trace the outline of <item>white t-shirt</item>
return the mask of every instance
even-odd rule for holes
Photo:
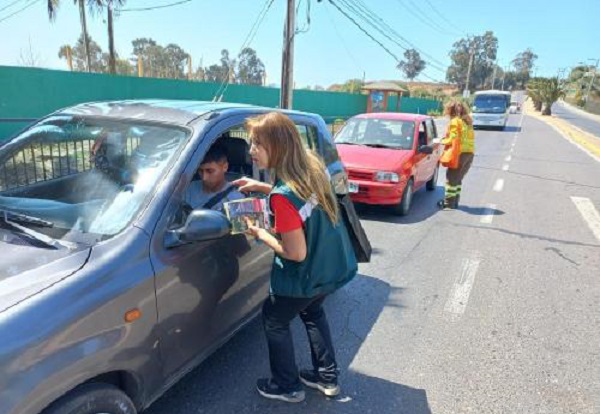
[[[184,200],[194,209],[203,208],[206,203],[214,196],[219,193],[224,191],[233,184],[227,182],[218,190],[214,192],[205,192],[202,181],[198,180],[191,183],[186,190]],[[245,197],[241,192],[234,189],[228,193],[211,208],[214,210],[223,210],[223,202],[237,200]]]

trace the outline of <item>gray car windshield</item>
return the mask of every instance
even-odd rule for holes
[[[24,227],[57,240],[88,243],[117,234],[127,226],[141,209],[181,150],[188,137],[188,131],[174,126],[156,125],[134,121],[89,119],[69,116],[56,116],[43,120],[0,148],[0,208],[10,220],[19,224],[16,228]]]
[[[407,121],[367,118],[351,118],[336,136],[335,140],[336,144],[363,145],[367,146],[382,147],[398,149],[412,149],[413,145],[415,126],[414,121]]]

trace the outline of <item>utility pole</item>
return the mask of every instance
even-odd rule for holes
[[[464,98],[468,98],[470,94],[469,85],[470,76],[471,72],[473,57],[474,51],[473,40],[470,40],[470,53],[469,58],[468,69],[465,88],[463,92],[463,96]]]
[[[107,4],[107,19],[109,43],[109,73],[116,74],[116,60],[114,42],[113,16],[112,2],[108,1]]]
[[[89,35],[88,37],[86,18],[84,0],[78,0],[78,3],[80,15],[80,21],[82,28],[84,44],[84,49],[86,57],[86,66],[87,72],[91,72],[91,60],[89,48]]]
[[[293,78],[294,45],[295,25],[295,0],[287,0],[287,11],[286,22],[284,30],[284,40],[282,60],[282,74],[280,92],[280,108],[285,109],[292,109],[293,87],[294,83]]]
[[[497,64],[495,60],[494,66],[492,80],[491,85],[491,89],[495,89],[495,80],[497,68]]]
[[[594,69],[594,70],[591,74],[591,79],[588,86],[586,96],[586,101],[588,104],[589,98],[589,96],[592,86],[593,83],[597,73],[597,69],[599,64],[599,59],[597,59],[596,62]]]

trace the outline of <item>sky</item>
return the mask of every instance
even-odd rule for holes
[[[325,87],[354,78],[369,80],[403,80],[403,75],[395,66],[406,48],[417,48],[428,65],[417,79],[444,81],[446,69],[450,63],[449,53],[454,42],[471,35],[481,35],[491,30],[498,39],[498,65],[506,68],[515,56],[529,48],[537,55],[535,71],[537,76],[556,76],[581,62],[593,65],[599,60],[600,39],[599,16],[600,1],[584,0],[553,2],[538,0],[322,0],[297,0],[298,10],[294,57],[294,80],[296,88],[319,85]],[[122,57],[131,57],[131,41],[140,37],[150,37],[161,45],[176,43],[192,56],[194,66],[207,66],[218,63],[223,48],[229,50],[231,57],[238,54],[262,10],[271,3],[249,44],[266,66],[267,83],[279,85],[281,73],[282,35],[286,12],[286,0],[180,0],[181,4],[147,11],[126,10],[173,4],[177,0],[128,0],[114,24],[117,53]],[[78,11],[72,0],[62,0],[55,22],[49,22],[45,0],[0,0],[0,65],[21,66],[26,56],[34,56],[38,67],[67,70],[66,61],[57,58],[60,45],[75,44],[81,30]],[[356,7],[364,6],[394,30],[401,40],[388,30],[383,31],[398,40],[394,43],[363,22],[362,27],[383,45],[374,42],[335,7],[345,9],[344,4]],[[88,16],[88,32],[104,51],[109,50],[104,16]]]

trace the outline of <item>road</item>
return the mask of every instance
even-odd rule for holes
[[[458,211],[439,211],[435,205],[443,194],[444,173],[440,175],[436,192],[421,190],[415,195],[411,214],[400,218],[381,208],[362,209],[361,217],[375,249],[372,263],[360,265],[360,275],[329,299],[327,307],[342,374],[343,395],[330,401],[309,389],[305,402],[295,405],[261,399],[254,388],[256,378],[268,375],[267,349],[258,318],[197,369],[193,371],[148,409],[148,414],[201,413],[345,413],[354,414],[577,413],[599,413],[599,163],[541,121],[519,114],[510,116],[510,125],[506,131],[476,131],[477,157],[463,185],[462,206]],[[300,322],[293,324],[299,365],[309,366],[309,348]]]
[[[592,134],[598,138],[600,135],[600,126],[599,117],[574,108],[566,104],[562,101],[557,101],[552,107],[552,112],[556,117],[560,118],[581,129]]]

